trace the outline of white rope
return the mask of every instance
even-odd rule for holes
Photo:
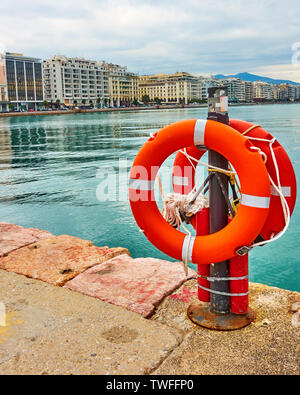
[[[192,192],[196,189],[197,181],[197,177],[196,168],[193,163],[192,160],[197,161],[195,162],[199,162],[195,158],[187,154],[186,149],[185,147],[183,151],[181,150],[179,151],[185,155],[192,166],[194,170],[195,177],[195,181],[194,186],[192,190]]]
[[[267,160],[267,155],[262,151],[261,151],[259,147],[253,146],[248,147],[252,150],[254,150],[261,154],[261,155],[263,158],[264,164],[266,164]]]
[[[197,284],[198,287],[206,291],[211,293],[220,295],[225,296],[245,296],[249,294],[249,292],[241,293],[228,293],[214,290],[210,288],[207,288],[199,284]]]
[[[196,187],[196,167],[192,161],[194,161],[211,169],[215,169],[224,173],[236,175],[236,172],[224,169],[207,164],[187,154],[185,147],[184,150],[178,150],[187,157],[195,172],[195,185],[188,195],[184,195],[177,193],[170,193],[164,196],[161,180],[159,174],[157,175],[158,179],[160,193],[163,201],[163,205],[162,214],[168,223],[172,226],[178,228],[182,226],[187,233],[188,237],[188,241],[186,251],[186,255],[183,264],[186,277],[188,274],[188,254],[191,238],[192,236],[190,231],[185,227],[181,218],[180,212],[184,212],[186,216],[189,217],[193,216],[203,208],[209,207],[209,199],[204,195],[199,194],[187,212],[185,212],[186,209],[194,198],[194,191]],[[276,137],[271,140],[247,136],[248,139],[266,142],[268,142],[276,174],[277,182],[277,186],[269,174],[269,178],[272,185],[280,197],[285,223],[284,229],[275,236],[272,235],[270,239],[259,242],[251,245],[251,248],[269,243],[277,240],[285,234],[290,222],[290,212],[289,207],[282,190],[278,165],[275,154],[273,149],[273,145],[276,140]],[[267,161],[267,156],[259,147],[251,146],[250,148],[259,152],[262,157],[265,165]],[[155,137],[151,133],[151,137]]]
[[[199,194],[193,202],[193,203],[189,208],[190,202],[195,198],[192,190],[188,195],[184,195],[177,193],[169,193],[164,197],[162,189],[161,180],[158,174],[158,179],[160,192],[163,200],[163,204],[162,215],[170,225],[179,229],[181,225],[188,236],[187,246],[185,256],[183,261],[183,265],[185,272],[186,278],[188,274],[188,253],[192,236],[191,232],[186,228],[181,218],[180,212],[184,212],[187,217],[191,217],[205,207],[209,207],[209,202],[208,198],[204,195]],[[185,212],[186,208],[189,210]]]
[[[180,215],[180,209],[184,209],[185,205],[184,203],[185,199],[182,199],[182,196],[186,197],[188,195],[174,194],[167,194],[166,198],[164,199],[163,204],[162,214],[168,223],[172,226],[179,228],[182,226],[186,232],[188,236],[188,240],[187,245],[185,256],[183,261],[183,265],[186,278],[188,275],[188,252],[190,247],[190,243],[192,236],[191,232],[184,225]],[[160,177],[158,176],[158,177],[160,181]]]
[[[218,170],[229,175],[231,174],[236,175],[237,173],[233,171],[217,167],[206,163],[196,159],[188,154],[187,153],[185,147],[184,150],[179,150],[179,152],[183,153],[189,160],[192,165],[195,171],[196,169],[191,160],[193,160],[200,164],[212,169]]]
[[[192,205],[189,207],[190,203],[194,198],[194,194],[192,190],[189,194],[185,195],[178,193],[170,193],[166,195],[163,201],[163,205],[162,214],[166,220],[170,225],[174,227],[179,228],[182,223],[180,215],[180,212],[184,212],[187,217],[193,216],[203,208],[209,207],[209,199],[205,195],[199,194],[196,198]],[[188,207],[188,211],[184,211],[187,209]]]
[[[271,237],[269,240],[256,243],[250,247],[254,247],[267,244],[276,240],[282,237],[285,233],[289,225],[290,221],[290,212],[288,204],[283,194],[281,185],[278,165],[275,154],[273,149],[273,145],[277,138],[270,140],[260,138],[252,137],[247,136],[248,139],[256,140],[266,142],[268,142],[273,162],[275,169],[277,181],[277,186],[269,174],[269,178],[272,185],[280,197],[283,213],[284,215],[285,225],[282,231],[278,233],[275,237]],[[264,157],[267,155],[257,147],[255,147],[260,154]]]
[[[185,275],[187,278],[188,274],[188,252],[190,248],[190,244],[191,238],[192,237],[191,233],[184,225],[181,219],[179,212],[178,213],[181,224],[184,229],[188,234],[188,241],[185,256],[185,258],[183,262],[184,272],[185,270]]]
[[[290,221],[290,212],[288,204],[283,194],[281,185],[278,165],[275,154],[273,149],[273,145],[276,140],[275,136],[272,140],[255,137],[246,136],[246,138],[263,142],[268,142],[273,162],[275,169],[277,181],[277,186],[269,174],[269,178],[272,185],[280,197],[285,223],[284,229],[275,236],[277,237],[272,237],[268,240],[256,243],[251,245],[251,247],[254,247],[266,244],[277,240],[284,235],[289,225]],[[226,172],[230,174],[237,174],[233,171],[229,171],[213,166],[209,165],[187,154],[186,149],[179,151],[182,153],[188,158],[194,169],[195,169],[195,165],[190,161],[193,160],[198,163],[213,169],[219,170],[225,173]],[[251,146],[250,149],[258,151],[262,157],[265,165],[267,161],[267,156],[260,148],[255,146]]]

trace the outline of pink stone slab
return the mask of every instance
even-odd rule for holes
[[[119,247],[117,248],[97,247],[90,241],[66,235],[61,235],[41,240],[37,242],[21,248],[12,252],[8,256],[0,257],[0,269],[10,271],[47,282],[54,285],[62,286],[66,282],[90,267],[97,265],[118,255],[129,253],[127,249]]]
[[[140,258],[134,259],[126,255],[121,255],[103,263],[103,264],[92,267],[66,283],[65,287],[78,292],[94,297],[98,298],[106,302],[121,306],[140,314],[144,317],[150,316],[164,297],[170,294],[187,280],[196,277],[196,273],[189,269],[187,278],[185,275],[181,262],[172,262],[151,258]]]
[[[28,245],[36,242],[43,239],[48,238],[54,236],[51,233],[43,230],[31,228],[24,228],[20,226],[8,223],[0,222],[0,257],[6,255],[11,252],[17,249]]]

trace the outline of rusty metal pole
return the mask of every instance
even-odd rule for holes
[[[210,233],[214,233],[225,227],[228,223],[228,209],[218,182],[217,177],[211,177],[209,184],[209,205],[212,209],[210,211]],[[229,124],[228,109],[228,95],[227,88],[223,87],[213,87],[208,89],[208,115],[207,119],[212,120],[226,124]],[[228,296],[212,292],[210,299],[211,304],[210,308],[212,313],[219,314],[228,314],[230,310],[230,297]],[[229,277],[229,261],[215,263],[210,265],[210,276],[222,278]],[[228,160],[218,153],[212,150],[208,150],[208,163],[210,165],[225,169],[228,169]],[[230,292],[229,281],[212,281],[210,288],[215,291],[228,294]],[[225,193],[228,193],[228,177],[223,174],[218,174],[224,185]]]
[[[239,329],[251,323],[255,316],[249,307],[247,314],[235,314],[230,311],[230,281],[225,279],[230,275],[230,261],[223,261],[210,264],[210,279],[216,278],[220,280],[214,281],[210,280],[210,303],[197,302],[190,305],[187,311],[188,317],[196,324],[210,329],[221,330],[232,330]],[[209,184],[210,228],[210,233],[214,233],[220,230],[228,224],[228,207],[223,195],[228,195],[228,177],[224,174],[220,173],[216,173],[216,175],[210,178]],[[213,87],[208,89],[208,119],[227,124],[229,124],[228,111],[228,99],[227,88],[223,87]],[[208,159],[209,165],[225,169],[228,169],[228,160],[215,151],[208,150]],[[221,190],[220,181],[222,185]]]

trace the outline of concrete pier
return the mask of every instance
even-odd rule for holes
[[[196,274],[191,270],[186,278],[181,264],[150,258],[133,259],[125,248],[96,247],[91,242],[68,236],[56,236],[37,231],[32,237],[32,230],[16,227],[15,232],[18,236],[18,247],[13,239],[14,225],[0,224],[0,250],[5,247],[5,251],[0,258],[0,305],[2,309],[2,321],[0,315],[0,375],[11,374],[121,374],[140,375],[173,374],[201,375],[208,374],[300,375],[300,324],[299,317],[300,293],[254,283],[250,283],[250,305],[255,313],[255,321],[243,329],[227,332],[219,332],[195,326],[187,317],[186,312],[190,303],[197,300]],[[10,228],[10,236],[1,231]],[[13,248],[9,251],[9,239]],[[37,239],[38,234],[42,235],[41,239]],[[24,236],[22,245],[22,231]]]

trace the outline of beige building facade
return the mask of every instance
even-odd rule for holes
[[[197,77],[185,72],[179,72],[172,74],[167,74],[161,73],[153,75],[144,75],[139,77],[139,100],[143,102],[143,98],[147,95],[152,102],[158,99],[163,103],[168,104],[168,103],[173,104],[179,103],[186,104],[195,100],[201,100],[202,98],[203,77]]]
[[[108,72],[109,78],[109,86],[110,106],[112,107],[129,106],[138,100],[138,82],[139,82],[137,74],[128,71],[126,66],[122,66],[110,63],[103,62],[102,65]]]
[[[5,64],[5,60],[3,56],[1,54],[0,56],[0,112],[9,110],[8,109],[8,103],[9,105],[7,90],[6,75]]]
[[[256,81],[254,82],[253,83],[253,99],[259,99],[272,100],[277,97],[276,89],[276,85],[260,81]]]
[[[109,104],[109,74],[101,62],[94,61],[81,58],[68,58],[64,56],[53,56],[52,58],[44,61],[43,64],[44,90],[45,100],[52,103],[59,103],[69,107],[84,105],[89,106],[104,106]]]

